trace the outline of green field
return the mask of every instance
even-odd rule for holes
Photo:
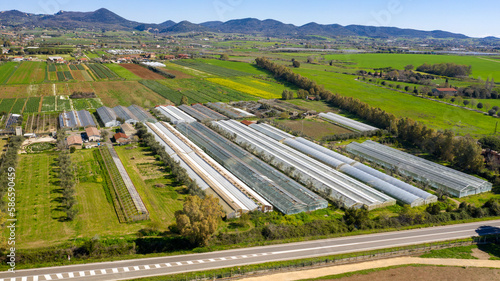
[[[112,71],[118,75],[118,76],[127,80],[140,80],[141,78],[137,76],[133,73],[117,64],[106,64],[106,68],[107,67]]]
[[[56,97],[54,96],[45,96],[47,97],[43,97],[42,103],[42,107],[41,111],[44,112],[55,111],[55,107]]]
[[[189,103],[203,103],[217,101],[221,101],[226,102],[230,101],[251,100],[257,100],[256,96],[210,82],[203,79],[180,79],[176,80],[169,79],[165,80],[160,80],[156,81],[171,89],[169,94],[173,99],[169,98],[173,103],[179,104],[182,96],[188,97]]]
[[[27,100],[26,105],[24,111],[24,113],[31,113],[38,112],[41,99],[40,97],[31,97]]]
[[[57,110],[60,111],[64,111],[62,110],[68,111],[72,110],[71,109],[70,99],[62,99],[58,97],[57,100]]]
[[[86,110],[90,108],[90,104],[88,103],[87,99],[74,99],[72,100],[73,104],[75,110],[81,110],[86,109]]]
[[[12,75],[6,84],[21,84],[40,83],[45,80],[46,64],[45,62],[22,62],[20,65]]]
[[[21,98],[17,99],[11,110],[11,112],[17,114],[21,114],[23,110],[24,106],[26,102],[27,98]]]
[[[238,70],[232,69],[227,68],[222,66],[215,65],[212,60],[178,60],[173,63],[183,66],[198,70],[207,73],[217,76],[223,77],[242,76],[251,75],[252,73],[242,71]],[[243,68],[243,65],[238,67]],[[234,63],[237,64],[239,63]]]
[[[497,119],[464,109],[458,108],[406,94],[401,93],[357,81],[355,81],[356,76],[335,73],[309,68],[302,68],[294,70],[295,72],[312,79],[332,92],[343,95],[357,98],[364,102],[392,113],[401,118],[408,117],[426,124],[436,129],[450,129],[460,134],[470,134],[475,135],[490,134],[494,132],[495,126]]]
[[[16,69],[16,68],[19,64],[20,63],[12,62],[6,62],[1,64],[0,65],[0,84],[5,84]]]
[[[18,167],[17,190],[17,205],[19,224],[16,234],[19,242],[19,248],[35,248],[44,247],[69,241],[76,238],[91,238],[97,235],[101,237],[122,237],[126,235],[134,235],[141,229],[145,228],[151,222],[140,222],[129,224],[119,224],[112,202],[108,201],[103,182],[103,171],[96,157],[97,150],[79,150],[71,155],[77,174],[75,187],[78,213],[74,221],[64,221],[64,212],[60,211],[59,200],[61,196],[58,175],[58,168],[56,163],[57,153],[25,154],[21,155]],[[165,230],[169,224],[173,222],[174,212],[182,207],[183,196],[178,193],[182,187],[171,187],[171,178],[166,178],[164,172],[147,149],[141,148],[130,150],[120,147],[117,151],[124,161],[125,166],[145,203],[151,215],[151,220],[159,226],[161,230]],[[156,183],[161,183],[165,187],[155,187]],[[132,157],[136,158],[131,162],[127,161]]]
[[[369,69],[391,67],[398,69],[402,69],[407,65],[411,64],[415,66],[415,68],[425,63],[431,64],[444,63],[453,63],[473,66],[472,67],[472,76],[475,78],[481,78],[484,80],[489,77],[493,77],[496,81],[500,81],[500,63],[488,57],[470,56],[442,55],[410,54],[340,54],[336,55],[326,55],[325,58],[327,61],[332,60],[336,60],[344,62],[350,62],[355,64],[347,66],[363,69]]]
[[[3,99],[1,103],[0,104],[0,112],[2,112],[9,113],[12,108],[12,107],[16,101],[16,99],[14,98],[11,98],[7,99]]]
[[[211,65],[222,67],[233,70],[239,72],[256,75],[264,75],[269,74],[266,72],[259,68],[254,64],[247,63],[243,63],[231,61],[226,61],[214,59],[204,59],[199,61]]]

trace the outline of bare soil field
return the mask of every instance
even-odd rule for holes
[[[141,66],[134,64],[120,64],[120,65],[133,73],[143,79],[166,79],[165,77],[159,74],[153,72]]]
[[[483,281],[500,280],[500,269],[499,269],[464,267],[447,267],[425,266],[410,266],[406,267],[394,268],[366,274],[357,274],[347,277],[338,278],[314,279],[317,280],[331,280],[354,281],[363,281],[367,280],[374,281],[398,280],[413,281],[420,281],[437,280],[442,281],[446,280],[455,281],[467,281],[465,280]]]
[[[17,98],[28,97],[29,93],[28,89],[29,85],[15,85],[7,86],[4,85],[0,86],[0,98]]]
[[[352,131],[346,129],[325,121],[316,119],[307,119],[303,120],[279,120],[278,122],[283,125],[288,127],[295,131],[302,131],[306,135],[312,138],[319,140],[324,137],[331,135],[348,133],[352,133]]]

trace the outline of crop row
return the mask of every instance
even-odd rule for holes
[[[60,111],[66,110],[67,111],[71,110],[71,105],[70,100],[66,99],[60,99],[60,97],[57,101],[57,110]]]
[[[39,110],[40,103],[41,99],[40,97],[30,97],[26,103],[25,108],[23,112],[26,113],[31,113],[38,112]]]
[[[76,65],[77,70],[85,70],[84,66],[80,64]]]
[[[13,106],[11,110],[12,113],[18,114],[22,113],[22,111],[26,102],[27,99],[25,98],[20,98],[18,99],[17,99]]]
[[[200,62],[196,61],[191,61],[179,60],[175,62],[175,63],[179,65],[188,67],[201,71],[218,76],[224,77],[243,76],[251,75],[251,74],[218,66]]]
[[[183,94],[178,91],[172,89],[168,87],[153,80],[141,80],[140,83],[147,87],[161,96],[179,105]]]
[[[10,111],[16,100],[15,98],[9,98],[7,99],[3,99],[1,103],[0,104],[0,112],[4,112],[6,113],[10,112]]]
[[[93,71],[98,78],[103,79],[107,79],[119,77],[116,74],[109,69],[103,65],[99,64],[88,64],[89,68]]]
[[[70,71],[64,71],[64,76],[65,76],[67,80],[72,80],[74,79]]]
[[[65,81],[66,79],[63,72],[58,71],[57,73],[57,77],[58,81]]]
[[[70,65],[69,66],[71,70],[76,70],[74,71],[78,70],[77,66],[72,64]]]
[[[53,64],[48,64],[48,71],[51,72],[56,72],[57,70],[56,71],[56,66]]]

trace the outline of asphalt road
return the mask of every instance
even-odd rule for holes
[[[312,241],[222,251],[206,253],[117,261],[35,269],[19,270],[14,273],[6,272],[0,273],[0,281],[34,281],[57,280],[123,280],[142,277],[163,275],[244,265],[276,261],[346,253],[441,241],[465,238],[473,236],[500,233],[500,220],[482,222],[391,232]]]

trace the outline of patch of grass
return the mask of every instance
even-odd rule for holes
[[[302,67],[293,71],[312,79],[332,92],[347,96],[356,98],[375,107],[378,107],[401,118],[408,117],[424,123],[433,128],[442,130],[449,129],[459,134],[470,134],[475,136],[494,133],[496,120],[497,119],[467,110],[405,94],[393,91],[357,81],[355,81],[356,76],[327,72],[316,66],[306,66],[311,68]]]
[[[142,79],[130,71],[126,69],[118,64],[106,64],[106,65],[110,70],[114,72],[119,76],[127,80],[139,80]]]
[[[13,75],[14,71],[16,71],[16,67],[20,64],[19,63],[13,62],[5,62],[7,63],[0,64],[0,84],[4,84],[7,83],[8,79]]]
[[[422,255],[419,257],[426,258],[442,258],[465,259],[478,259],[472,255],[472,249],[477,248],[477,245],[471,245],[469,246],[462,246],[444,249],[436,250],[432,250],[428,253]]]

